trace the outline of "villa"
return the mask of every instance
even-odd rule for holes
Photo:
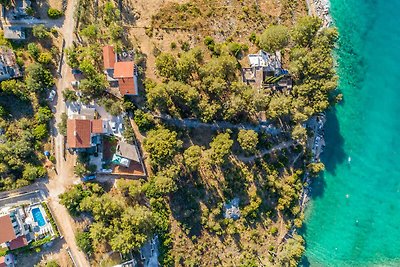
[[[292,80],[290,76],[288,71],[282,68],[281,59],[280,53],[278,52],[273,55],[261,50],[256,54],[252,54],[248,55],[248,58],[250,67],[242,68],[242,81],[247,84],[250,85],[258,90],[265,89],[269,89],[281,91],[286,89],[287,90],[291,90],[292,86]]]
[[[41,203],[36,203],[28,206],[23,206],[3,208],[0,213],[0,247],[10,250],[14,250],[26,246],[32,241],[41,239],[48,236],[53,236],[54,232]]]
[[[121,96],[138,96],[138,75],[136,66],[132,59],[133,58],[128,52],[124,52],[120,55],[116,53],[113,46],[108,45],[103,47],[103,55],[104,71],[107,77],[107,79],[112,87],[117,87]]]
[[[91,148],[94,148],[101,143],[101,139],[100,135],[108,133],[108,122],[104,120],[98,119],[92,119],[94,120],[86,119],[67,119],[67,144],[68,148],[79,152],[84,151]]]

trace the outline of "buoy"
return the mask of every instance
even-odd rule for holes
[[[346,198],[349,198],[349,194],[346,194]]]

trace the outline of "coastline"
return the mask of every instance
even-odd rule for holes
[[[311,15],[317,16],[323,20],[323,27],[330,27],[333,23],[332,16],[331,18],[330,11],[330,4],[329,0],[306,0],[308,10],[308,14]]]
[[[309,128],[315,128],[312,129],[314,134],[307,144],[307,146],[311,148],[312,154],[312,162],[320,162],[320,156],[323,152],[323,149],[325,145],[324,132],[324,126],[326,122],[326,114],[325,113],[316,115],[309,120],[308,125]],[[330,4],[329,0],[306,0],[309,15],[316,16],[323,20],[323,27],[332,27],[333,21],[329,10],[330,8]],[[307,184],[303,188],[302,194],[299,201],[300,212],[305,210],[310,199],[311,189],[311,179],[310,175],[307,171],[303,178],[303,184]],[[292,238],[292,236],[297,230],[294,224],[290,229],[283,238],[281,242],[285,242],[288,238]],[[314,118],[318,122],[313,126],[317,125],[319,127],[312,127],[312,122]],[[317,142],[318,143],[317,150],[316,147]]]

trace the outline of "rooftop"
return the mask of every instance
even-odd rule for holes
[[[69,147],[72,148],[87,148],[91,147],[91,121],[89,120],[77,119],[69,119],[67,122],[67,142]]]
[[[107,122],[100,119],[96,119],[98,120],[92,120],[91,123],[91,133],[100,134],[105,133],[106,131],[107,126]]]
[[[12,240],[16,238],[16,237],[12,223],[11,219],[9,215],[5,215],[5,216],[0,217],[0,230],[1,228],[0,235],[0,244],[11,241]]]
[[[105,70],[110,69],[114,69],[114,66],[116,62],[116,55],[114,51],[114,47],[109,45],[103,47],[103,58],[104,68]]]
[[[118,156],[131,160],[138,162],[140,162],[140,160],[136,146],[134,145],[129,144],[125,142],[119,142],[116,148],[116,150],[115,154]]]
[[[11,250],[17,249],[28,245],[28,242],[25,236],[20,236],[15,239],[11,240],[9,246]]]
[[[134,76],[134,62],[132,61],[127,61],[123,62],[116,62],[114,66],[114,78],[133,78]]]
[[[23,40],[26,38],[25,33],[25,31],[21,28],[23,27],[11,26],[5,26],[4,29],[4,38],[8,39],[17,40]]]
[[[131,77],[133,78],[119,78],[118,80],[119,86],[119,90],[122,96],[123,95],[137,95],[137,92],[135,84],[135,78]]]

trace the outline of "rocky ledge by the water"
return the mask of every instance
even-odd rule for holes
[[[319,18],[323,19],[324,25],[324,27],[328,27],[331,26],[332,22],[332,18],[329,11],[330,9],[330,4],[329,0],[312,0],[314,11]]]

